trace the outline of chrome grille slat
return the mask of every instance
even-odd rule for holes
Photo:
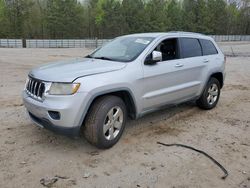
[[[33,86],[34,82],[35,81],[31,80],[31,84],[30,91],[32,93]]]
[[[28,89],[30,92],[31,84],[31,80],[29,78],[29,82],[27,90]]]
[[[31,80],[29,80],[29,85],[28,86],[30,91],[31,84]]]
[[[37,82],[33,81],[32,86],[32,91],[31,89],[32,93],[33,94],[34,94],[35,84]]]
[[[40,96],[40,93],[39,92],[41,88],[42,83],[39,83],[38,89],[37,92],[37,96]]]
[[[31,78],[29,78],[29,81],[27,83],[26,90],[28,94],[29,95],[34,98],[40,100],[42,100],[44,92],[45,92],[45,83],[41,81]]]
[[[37,95],[36,96],[36,91],[37,87],[36,89],[37,85],[38,82],[35,82],[34,87],[34,91],[33,92],[36,97]]]

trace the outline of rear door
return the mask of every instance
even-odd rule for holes
[[[203,53],[201,44],[199,40],[200,39],[188,37],[181,37],[180,39],[179,37],[180,47],[180,58],[182,59],[183,69],[183,76],[186,78],[185,83],[183,86],[186,98],[192,98],[199,95],[201,91],[203,88],[205,79],[207,74],[208,66],[209,59],[203,56]]]
[[[204,63],[206,63],[210,66],[213,65],[214,67],[214,65],[213,64],[218,62],[218,60],[222,60],[223,62],[223,56],[222,59],[218,59],[221,57],[218,56],[218,52],[212,41],[205,39],[199,39],[202,49],[203,53]],[[216,66],[215,64],[215,66],[215,68]]]

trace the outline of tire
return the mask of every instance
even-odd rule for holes
[[[214,108],[217,104],[219,100],[220,95],[220,91],[221,87],[219,82],[216,78],[212,77],[211,77],[208,82],[207,85],[199,99],[196,102],[198,106],[202,109],[209,110]]]
[[[125,105],[122,99],[116,96],[108,95],[109,96],[104,96],[97,99],[91,107],[86,117],[85,122],[83,129],[83,133],[88,142],[97,147],[101,149],[106,149],[111,147],[117,143],[121,136],[125,127],[126,122],[127,118],[127,110]]]

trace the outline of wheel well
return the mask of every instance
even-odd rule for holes
[[[114,92],[106,93],[98,96],[96,97],[95,98],[92,102],[90,106],[91,107],[98,98],[108,95],[113,95],[121,98],[124,102],[127,108],[128,116],[133,119],[137,118],[136,117],[136,109],[134,101],[131,95],[128,91],[116,91]]]
[[[221,88],[222,88],[224,84],[223,81],[223,74],[219,72],[217,73],[215,73],[210,76],[215,78],[219,81]]]

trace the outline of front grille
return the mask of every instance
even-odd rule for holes
[[[37,99],[42,100],[43,95],[45,91],[45,84],[41,81],[31,78],[29,78],[29,79],[26,86],[26,90],[29,95]]]

